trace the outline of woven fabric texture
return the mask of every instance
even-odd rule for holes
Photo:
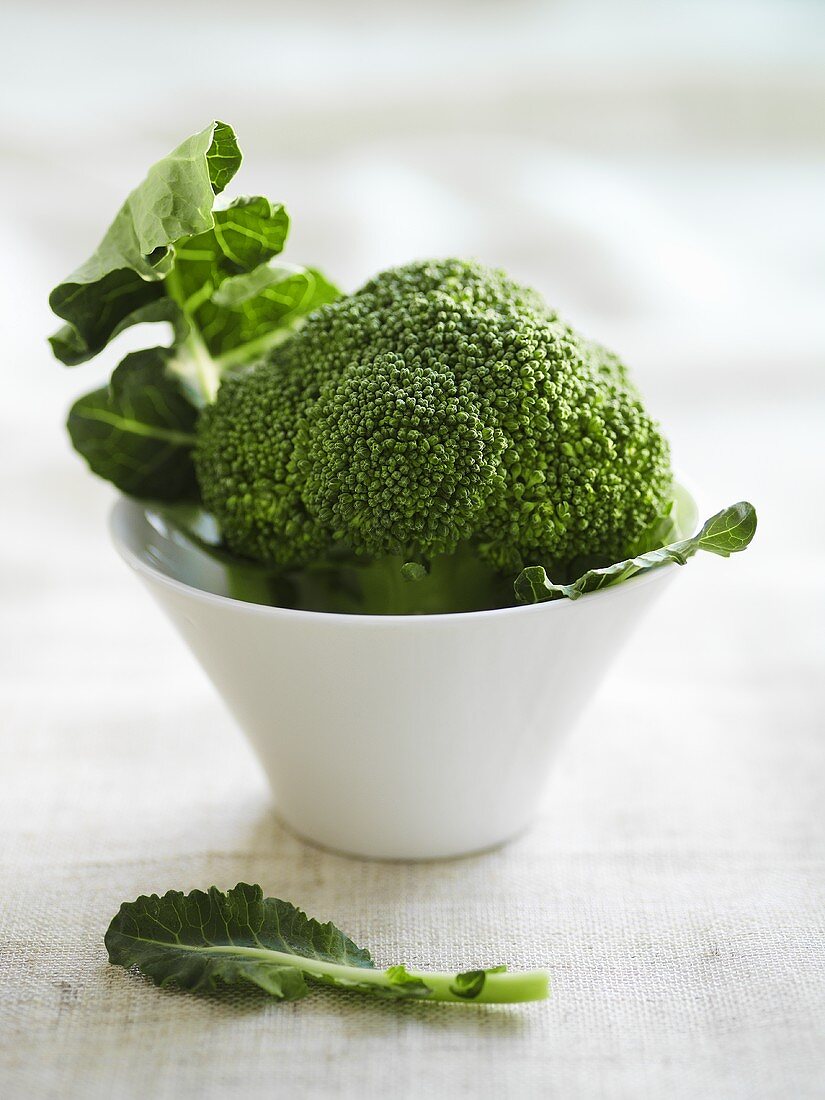
[[[253,756],[180,641],[106,543],[103,531],[106,492],[91,482],[72,515],[59,515],[62,481],[75,471],[58,451],[41,471],[64,536],[60,569],[48,561],[47,526],[20,497],[13,514],[36,528],[29,573],[4,571],[3,735],[0,746],[0,1094],[10,1097],[156,1098],[238,1096],[253,1090],[287,1096],[807,1097],[821,1095],[825,1068],[825,785],[821,720],[813,679],[820,627],[765,584],[768,555],[693,562],[622,656],[558,760],[543,812],[532,831],[502,850],[463,861],[396,865],[355,861],[309,848],[279,827]],[[106,961],[102,934],[121,901],[145,892],[249,881],[339,924],[383,962],[459,968],[500,963],[550,969],[554,990],[548,1003],[512,1008],[392,1005],[322,991],[287,1006],[249,992],[204,998],[156,988]]]

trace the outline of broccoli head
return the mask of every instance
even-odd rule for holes
[[[381,273],[356,293],[319,309],[262,364],[222,384],[215,403],[203,412],[194,459],[205,505],[216,515],[228,544],[234,552],[280,566],[301,566],[341,549],[368,556],[401,555],[407,560],[425,560],[467,548],[497,571],[514,573],[527,564],[551,564],[558,573],[580,559],[619,561],[667,508],[673,489],[668,447],[616,357],[563,323],[539,294],[480,264],[455,260],[418,262]]]

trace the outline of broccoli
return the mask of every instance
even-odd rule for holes
[[[194,459],[204,505],[215,514],[226,542],[235,553],[280,567],[302,567],[341,550],[372,559],[388,556],[425,564],[441,555],[470,554],[511,579],[526,565],[545,564],[563,577],[580,562],[612,562],[630,554],[640,538],[668,510],[674,490],[667,443],[644,408],[621,360],[565,325],[536,292],[481,264],[452,259],[414,263],[380,273],[359,291],[322,307],[254,369],[224,380],[214,404],[203,411]]]
[[[670,562],[682,564],[699,549],[726,557],[747,547],[756,529],[756,510],[744,500],[717,513],[696,534],[672,479],[668,447],[617,357],[567,326],[537,293],[497,270],[455,259],[424,261],[385,271],[345,298],[318,269],[279,262],[290,224],[284,207],[261,196],[239,197],[221,209],[214,202],[240,167],[241,155],[232,127],[216,120],[156,163],[121,207],[94,254],[55,287],[48,301],[63,323],[49,341],[58,360],[73,366],[93,358],[132,325],[172,324],[172,343],[127,354],[105,385],[76,399],[66,424],[74,446],[96,474],[163,512],[164,521],[222,564],[228,588],[236,598],[310,610],[408,614],[466,611],[582,596]]]

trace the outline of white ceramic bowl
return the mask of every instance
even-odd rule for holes
[[[150,509],[123,498],[114,507],[110,525],[116,546],[174,623],[249,738],[271,782],[278,814],[298,835],[325,847],[368,858],[423,859],[458,856],[498,845],[521,832],[534,817],[558,745],[593,694],[621,645],[678,570],[668,566],[583,599],[471,613],[409,617],[361,616],[300,611],[237,601],[228,597],[224,567],[169,530]],[[695,502],[684,492],[679,515],[686,534],[696,530]]]

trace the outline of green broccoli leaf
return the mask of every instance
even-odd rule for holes
[[[192,137],[150,169],[146,179],[129,196],[93,256],[51,293],[50,306],[67,324],[49,339],[55,354],[65,365],[77,365],[91,358],[128,327],[147,322],[170,322],[173,328],[174,366],[194,404],[202,405],[214,399],[223,370],[252,361],[282,339],[307,313],[339,297],[339,291],[314,268],[271,266],[269,262],[283,250],[290,222],[284,207],[260,196],[236,198],[226,209],[214,209],[214,199],[239,168],[241,157],[232,129],[218,121]]]
[[[400,569],[401,576],[406,580],[412,582],[420,581],[426,578],[429,574],[427,566],[420,562],[405,562]]]
[[[576,599],[582,596],[620,583],[632,577],[670,563],[684,565],[688,559],[700,550],[726,557],[743,550],[750,544],[756,530],[757,520],[755,508],[749,502],[739,502],[720,511],[707,521],[697,535],[599,569],[590,570],[570,584],[557,584],[550,581],[543,566],[530,566],[521,571],[515,582],[515,592],[518,602],[530,604],[563,598]]]
[[[469,975],[410,972],[403,965],[377,970],[368,951],[359,947],[331,923],[320,924],[286,901],[264,897],[261,887],[241,883],[224,893],[215,888],[138,897],[134,902],[123,904],[104,937],[110,962],[128,968],[135,967],[161,987],[172,983],[186,990],[209,991],[224,985],[250,983],[279,1000],[296,1000],[308,994],[307,981],[340,989],[403,1000],[503,1003],[543,999],[548,995],[548,976],[542,971],[506,974],[499,968],[481,973],[487,980],[467,982]]]
[[[225,370],[248,361],[286,337],[304,316],[340,297],[340,291],[316,269],[281,263],[263,263],[248,274],[236,275],[225,279],[213,295],[210,306],[220,316],[223,329],[218,338],[210,337],[221,369]]]
[[[80,399],[70,413],[69,432],[76,447],[96,471],[129,493],[166,500],[188,499],[193,481],[188,445],[178,443],[179,424],[194,424],[198,410],[215,398],[223,373],[258,358],[288,334],[306,314],[339,296],[339,291],[316,270],[292,266],[288,272],[269,266],[283,248],[290,222],[284,207],[260,196],[235,199],[226,209],[214,210],[214,198],[231,181],[242,160],[232,128],[216,121],[153,166],[142,183],[127,198],[94,254],[51,292],[50,306],[67,323],[49,339],[56,357],[68,366],[88,361],[129,326],[160,322],[172,325],[172,344],[161,370],[156,348],[147,353],[156,365],[149,376],[135,371],[136,362],[127,356],[117,382]],[[138,394],[138,381],[147,377],[148,393]],[[123,415],[123,402],[138,409],[135,415]]]
[[[295,322],[313,310],[339,297],[339,291],[317,271],[292,265],[273,265],[269,262],[282,250],[290,223],[284,208],[258,196],[236,200],[225,210],[215,212],[215,225],[209,231],[181,242],[175,247],[175,267],[166,280],[167,290],[179,304],[196,339],[214,363],[214,377],[205,387],[208,399],[214,396],[220,374],[228,367],[256,358],[289,333]],[[184,358],[192,347],[183,344]]]
[[[476,999],[484,988],[488,975],[506,972],[506,966],[499,966],[481,970],[477,970],[458,973],[450,990],[456,995],[465,1000]]]
[[[128,354],[114,372],[109,385],[81,397],[70,410],[68,428],[74,446],[96,474],[111,481],[124,492],[135,496],[160,500],[177,500],[195,498],[197,490],[191,453],[194,442],[197,412],[185,395],[180,382],[168,369],[169,351],[161,347]]]
[[[182,239],[212,228],[214,196],[222,191],[242,162],[233,130],[222,122],[216,122],[189,138],[150,169],[145,180],[129,194],[94,254],[52,291],[49,299],[52,310],[68,323],[50,340],[56,357],[70,366],[94,357],[119,331],[148,318],[140,311],[164,295],[162,283],[174,265],[173,244]]]

